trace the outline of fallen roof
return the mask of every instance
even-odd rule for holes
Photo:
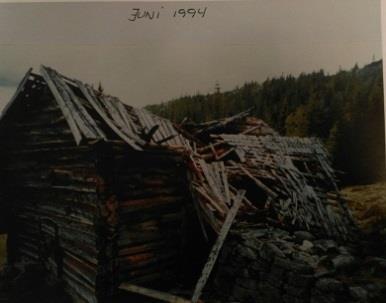
[[[183,147],[190,148],[189,142],[177,132],[172,123],[168,120],[155,115],[144,109],[138,109],[127,105],[121,101],[116,97],[104,94],[96,90],[91,86],[78,80],[69,78],[48,67],[41,66],[40,71],[41,75],[32,73],[32,68],[27,72],[19,86],[15,94],[3,111],[1,116],[0,121],[4,118],[15,103],[22,102],[23,98],[28,98],[31,94],[31,90],[38,90],[43,84],[48,86],[63,114],[70,128],[75,140],[78,145],[85,141],[92,140],[97,140],[110,141],[117,138],[126,142],[129,146],[135,150],[143,150],[146,145],[157,145]],[[114,138],[110,135],[114,133]]]
[[[256,134],[252,133],[253,126],[247,127],[243,134],[234,134],[234,127],[229,125],[222,128],[223,133],[218,134],[217,129],[211,128],[215,134],[207,133],[210,140],[207,146],[202,146],[196,149],[197,156],[192,159],[196,178],[193,187],[197,193],[195,197],[203,217],[217,233],[227,213],[231,207],[230,196],[240,189],[247,190],[240,213],[251,213],[248,219],[255,223],[261,223],[270,218],[280,225],[284,225],[288,227],[295,226],[310,230],[318,231],[332,237],[345,240],[350,239],[356,226],[347,207],[346,202],[340,195],[335,172],[331,166],[328,154],[320,141],[315,138],[303,138]]]

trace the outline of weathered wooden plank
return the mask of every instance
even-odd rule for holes
[[[57,89],[49,74],[45,67],[42,65],[40,69],[41,72],[50,89],[63,113],[64,116],[71,130],[77,145],[79,145],[82,139],[82,135],[78,125],[77,124],[73,116],[72,115],[71,111]]]
[[[200,277],[196,285],[192,298],[192,303],[198,302],[204,288],[208,280],[214,266],[227,235],[240,207],[245,194],[245,190],[239,190],[236,196],[233,201],[233,205],[228,213],[223,225],[221,229],[218,237],[209,255],[208,260],[203,269]]]
[[[103,132],[98,126],[96,122],[90,115],[88,112],[81,103],[79,99],[68,85],[58,77],[58,81],[62,84],[63,89],[65,89],[75,104],[79,111],[79,112],[83,117],[85,122],[87,122],[89,129],[93,131],[94,133],[95,138],[101,137],[105,140],[107,140],[106,136]]]
[[[214,208],[215,209],[219,212],[222,217],[225,217],[226,213],[227,213],[228,209],[214,200],[201,188],[197,186],[196,185],[195,189],[198,193],[202,195]]]
[[[226,168],[225,167],[224,162],[220,162],[220,163],[222,174],[221,174],[223,186],[224,186],[225,194],[225,200],[228,205],[230,205],[231,199],[229,188],[228,180],[226,172]]]
[[[222,199],[222,196],[217,185],[212,173],[211,172],[211,168],[204,160],[200,159],[199,162],[200,166],[209,185],[214,195],[220,200]]]
[[[168,293],[155,290],[139,286],[128,283],[122,283],[119,287],[120,289],[125,290],[129,292],[139,294],[148,297],[171,303],[191,303],[191,301],[174,295]]]
[[[128,134],[131,137],[135,138],[139,137],[135,130],[133,129],[130,116],[129,115],[126,108],[125,107],[121,102],[117,102],[116,107],[117,105],[117,110],[121,117],[122,117],[125,127],[126,125],[125,130]],[[140,140],[141,144],[145,144],[146,143],[141,141],[143,140]]]
[[[129,138],[128,135],[124,134],[107,115],[101,107],[97,104],[96,97],[92,89],[90,87],[90,89],[84,85],[79,81],[77,81],[78,86],[81,90],[84,95],[87,99],[87,100],[93,107],[103,120],[117,135],[134,149],[139,151],[143,149],[137,143],[137,138]]]
[[[99,97],[103,98],[104,102],[103,105],[108,112],[110,116],[120,130],[126,131],[126,125],[117,107],[117,103],[120,102],[113,97],[109,96],[102,96],[102,95]]]
[[[85,115],[86,111],[81,103],[77,104],[79,103],[75,102],[80,100],[74,100],[71,96],[70,92],[72,92],[71,90],[67,90],[65,84],[62,80],[59,74],[52,70],[48,70],[49,75],[54,83],[60,94],[60,95],[65,102],[82,133],[86,138],[91,139],[99,139],[97,132],[91,127],[90,123],[91,122],[87,120],[87,116]]]

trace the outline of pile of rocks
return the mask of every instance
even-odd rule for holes
[[[316,239],[311,233],[304,231],[298,231],[291,233],[281,229],[271,227],[267,228],[251,228],[233,231],[230,235],[223,249],[218,265],[215,280],[215,285],[224,302],[250,302],[301,303],[305,302],[318,303],[351,302],[384,302],[380,299],[386,295],[386,280],[382,280],[386,275],[386,260],[381,258],[364,258],[356,247],[343,246],[330,239]]]

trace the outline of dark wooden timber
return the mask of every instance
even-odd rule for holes
[[[190,202],[185,155],[175,147],[185,148],[185,139],[180,137],[170,122],[150,114],[143,110],[136,110],[125,105],[115,98],[101,95],[89,86],[63,76],[49,68],[42,67],[42,77],[28,71],[11,102],[0,119],[0,175],[1,179],[0,196],[0,208],[7,218],[7,225],[0,228],[9,233],[8,262],[16,264],[21,261],[39,263],[45,267],[52,278],[62,280],[72,295],[81,301],[90,302],[104,301],[113,296],[122,280],[143,285],[155,283],[161,284],[174,283],[180,268],[184,232],[185,209]]]

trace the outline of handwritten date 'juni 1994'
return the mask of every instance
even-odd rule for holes
[[[150,11],[146,10],[142,10],[139,8],[134,8],[132,9],[132,13],[129,17],[128,20],[134,22],[132,21],[136,21],[140,19],[152,20],[157,19],[159,19],[166,13],[162,12],[163,8],[162,6],[160,10],[154,10]],[[170,17],[177,18],[195,18],[199,17],[204,18],[206,14],[207,10],[207,6],[203,8],[181,8],[173,10],[172,11]]]

